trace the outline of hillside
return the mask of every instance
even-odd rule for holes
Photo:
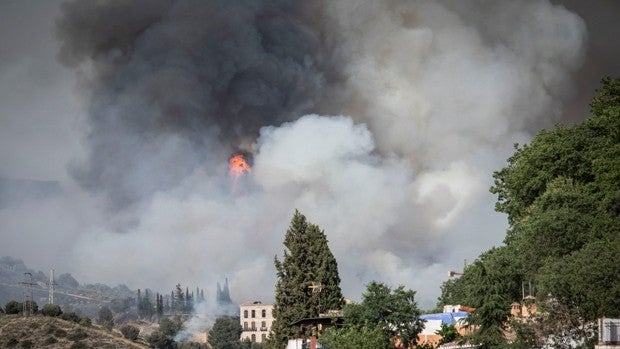
[[[119,332],[108,332],[100,326],[84,326],[57,318],[39,315],[30,317],[24,317],[16,315],[0,315],[0,348],[45,348],[49,349],[56,348],[124,348],[131,349],[148,348],[148,346],[126,340]]]
[[[54,298],[54,303],[60,305],[64,311],[72,311],[95,319],[98,309],[104,305],[109,306],[118,318],[131,317],[129,306],[134,304],[136,291],[130,290],[126,285],[118,285],[114,287],[98,283],[94,284],[81,284],[69,273],[60,273],[55,277]],[[34,301],[41,306],[48,302],[49,288],[49,274],[31,269],[20,259],[4,255],[0,260],[0,308],[11,300],[24,301],[24,295],[30,292]],[[25,281],[32,282],[31,286],[27,291],[24,286]],[[24,278],[28,275],[32,278],[28,280]]]

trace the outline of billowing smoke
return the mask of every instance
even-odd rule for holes
[[[106,191],[116,208],[139,201],[147,194],[174,186],[197,167],[220,162],[235,149],[249,146],[262,126],[279,124],[296,118],[315,107],[325,84],[320,33],[313,26],[320,16],[319,6],[288,2],[248,1],[165,1],[138,1],[74,2],[63,4],[63,15],[58,22],[58,34],[62,44],[60,54],[61,62],[80,69],[91,107],[91,129],[88,137],[91,153],[87,162],[77,165],[74,169],[75,176],[87,187]]]
[[[211,285],[228,276],[233,299],[272,301],[275,282],[273,255],[281,253],[284,233],[295,208],[324,229],[339,265],[345,296],[357,299],[368,281],[377,280],[418,290],[420,305],[431,308],[449,269],[460,269],[463,262],[502,240],[506,219],[493,212],[494,197],[488,193],[492,171],[502,167],[515,142],[526,142],[533,132],[561,120],[563,101],[572,96],[570,74],[581,66],[587,34],[584,21],[561,6],[544,1],[493,1],[453,2],[392,0],[388,1],[177,1],[75,1],[64,4],[58,24],[62,61],[79,72],[80,82],[89,105],[88,160],[73,164],[72,172],[81,184],[109,199],[109,221],[80,235],[71,253],[80,267],[114,282],[131,282],[155,289],[200,280]],[[227,159],[239,150],[253,154],[253,171],[245,173],[244,190],[231,191]]]

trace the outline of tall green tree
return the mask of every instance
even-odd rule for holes
[[[557,347],[586,342],[593,336],[587,324],[602,316],[615,317],[620,316],[620,204],[620,79],[605,78],[591,104],[591,116],[582,123],[571,126],[558,126],[551,130],[542,131],[527,145],[517,146],[506,167],[493,174],[495,181],[491,191],[498,196],[496,210],[508,215],[509,227],[502,246],[483,253],[474,264],[465,269],[463,277],[444,283],[439,304],[465,304],[477,308],[469,321],[479,327],[475,340],[489,347],[498,346],[503,337],[502,330],[508,324],[507,311],[509,302],[521,300],[520,282],[532,282],[539,307],[546,315],[529,329],[520,325],[516,332],[554,339]],[[519,342],[524,343],[534,343],[528,339]]]
[[[296,210],[284,238],[284,255],[282,261],[276,257],[274,261],[277,273],[277,279],[275,301],[273,312],[276,319],[272,327],[273,333],[270,344],[274,348],[280,348],[284,346],[288,339],[298,338],[310,335],[309,330],[289,325],[299,319],[315,317],[330,310],[337,310],[342,307],[343,301],[337,264],[336,260],[329,248],[326,235],[318,226],[308,222],[305,216]]]
[[[212,349],[238,349],[241,347],[240,340],[240,336],[243,331],[242,327],[237,319],[228,316],[217,318],[212,328],[209,332],[208,341]]]
[[[162,317],[164,313],[164,304],[163,295],[162,295],[158,293],[156,295],[156,312],[158,320],[160,320]]]
[[[172,307],[174,312],[184,312],[185,310],[185,300],[184,293],[182,289],[180,284],[175,285],[175,289],[172,293]]]
[[[385,284],[376,282],[371,282],[367,287],[360,304],[350,304],[345,306],[343,310],[343,314],[345,321],[345,325],[349,327],[353,326],[359,329],[365,326],[378,325],[384,333],[383,337],[389,341],[383,344],[389,346],[390,339],[399,338],[407,347],[411,347],[416,344],[418,335],[424,327],[423,321],[419,318],[420,312],[415,301],[415,291],[407,289],[402,285],[393,290]]]
[[[140,306],[141,311],[141,315],[144,317],[149,318],[152,316],[154,311],[152,303],[150,298],[150,294],[148,289],[145,289],[144,296],[141,301],[141,308]]]

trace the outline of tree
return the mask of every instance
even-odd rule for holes
[[[175,337],[177,333],[181,331],[183,327],[181,319],[178,317],[173,320],[172,320],[168,318],[164,318],[160,321],[159,325],[159,329],[163,334],[173,338],[174,337]]]
[[[74,312],[65,312],[60,315],[60,318],[66,321],[71,321],[77,323],[79,323],[81,320],[80,316],[78,315]]]
[[[139,335],[140,330],[135,326],[127,324],[121,327],[120,330],[124,337],[125,338],[130,340],[133,341],[137,340]]]
[[[511,324],[518,338],[512,345],[526,347],[543,339],[552,339],[557,347],[586,342],[593,338],[587,324],[602,316],[615,317],[620,315],[620,212],[620,79],[605,78],[591,105],[592,115],[582,123],[567,127],[560,125],[551,130],[542,130],[528,145],[517,146],[506,167],[493,174],[495,181],[491,191],[498,196],[496,210],[507,214],[509,226],[503,246],[484,252],[474,264],[467,267],[460,278],[443,283],[440,303],[464,304],[477,308],[468,320],[480,329],[469,339],[490,348],[506,342],[502,331],[508,327],[508,306],[510,302],[521,299],[521,284],[526,281],[533,284],[538,306],[546,315],[527,325]]]
[[[185,310],[185,300],[184,293],[182,289],[180,284],[175,285],[175,289],[172,294],[173,304],[172,303],[173,311],[178,312],[184,312]]]
[[[20,312],[20,308],[21,306],[19,302],[12,300],[5,304],[5,310],[6,314],[17,314]]]
[[[445,323],[441,322],[441,328],[434,333],[442,337],[438,344],[443,344],[452,342],[461,337],[460,333],[456,329],[455,325],[449,325]]]
[[[148,343],[150,347],[160,349],[174,349],[174,341],[171,337],[166,335],[158,330],[152,333],[146,338]]]
[[[53,304],[47,304],[45,305],[44,305],[41,311],[42,314],[46,316],[55,317],[60,316],[62,313],[61,307],[59,305]]]
[[[192,298],[189,292],[189,290],[187,286],[186,285],[185,298],[185,309],[187,312],[191,312],[192,308],[193,310]]]
[[[31,300],[25,300],[27,301],[18,303],[18,308],[20,313],[21,313],[25,312],[26,314],[31,315],[36,314],[38,311],[38,306],[36,302]]]
[[[315,317],[330,310],[340,309],[342,305],[342,293],[340,287],[340,280],[337,267],[337,263],[329,248],[327,239],[323,231],[316,225],[307,222],[306,217],[296,210],[285,235],[284,242],[285,249],[282,262],[276,257],[274,261],[277,272],[277,278],[275,302],[273,312],[275,318],[271,343],[275,347],[283,346],[290,339],[310,335],[309,330],[288,326],[292,323],[302,318]]]
[[[98,315],[98,321],[103,327],[109,331],[111,331],[114,325],[114,320],[112,311],[108,308],[108,307],[104,306],[99,310]]]
[[[424,327],[423,321],[419,318],[420,312],[414,299],[415,291],[409,290],[401,286],[393,290],[384,284],[376,282],[371,282],[363,295],[363,301],[359,304],[350,304],[344,307],[343,314],[346,326],[356,326],[360,328],[369,324],[379,325],[385,336],[388,340],[387,346],[390,339],[398,338],[409,348],[417,342],[417,337]]]
[[[156,294],[156,312],[158,320],[161,319],[164,313],[164,306],[163,295],[159,294]]]
[[[262,349],[266,348],[265,344],[264,343],[254,342],[250,342],[252,341],[248,338],[245,338],[244,340],[240,342],[240,349]]]
[[[234,318],[225,316],[217,318],[212,328],[209,332],[208,341],[212,349],[236,349],[240,348],[240,341],[239,339],[242,332],[242,328],[238,321]]]
[[[149,290],[145,288],[145,293],[141,300],[141,304],[139,304],[140,314],[143,317],[150,318],[153,314],[153,306],[151,301],[150,298]]]
[[[347,349],[351,348],[362,349],[388,349],[393,348],[390,342],[390,338],[386,336],[381,325],[373,325],[368,323],[363,325],[351,325],[341,329],[331,328],[327,329],[325,333],[321,338],[321,343],[331,349]]]

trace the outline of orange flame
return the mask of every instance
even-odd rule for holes
[[[244,174],[244,173],[251,172],[251,167],[245,158],[243,154],[235,154],[230,158],[229,163],[229,172],[231,176],[236,180]]]

